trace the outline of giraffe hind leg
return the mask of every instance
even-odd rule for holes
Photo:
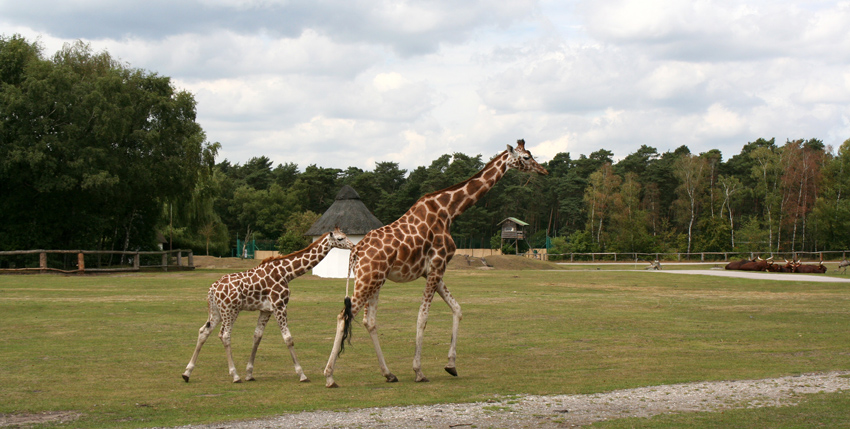
[[[429,380],[424,375],[421,369],[421,356],[424,339],[424,333],[427,323],[430,308],[436,287],[436,283],[431,276],[429,276],[423,296],[417,319],[417,326],[415,344],[415,352],[413,362],[413,367],[416,382],[428,382]]]
[[[388,369],[382,351],[380,347],[377,329],[376,317],[378,297],[377,291],[369,300],[365,306],[363,324],[369,333],[375,349],[380,369],[387,382],[398,382],[398,378]]]
[[[271,314],[270,312],[261,311],[258,320],[257,326],[254,334],[252,351],[246,369],[246,381],[255,381],[253,375],[254,363],[258,348],[263,336],[264,330],[267,323],[270,318]]]
[[[241,383],[242,381],[236,370],[231,347],[231,334],[233,325],[238,315],[238,311],[231,311],[223,317],[222,325],[219,336],[224,346],[228,363],[229,373],[232,377],[233,383]]]
[[[338,314],[337,319],[336,333],[334,339],[331,353],[327,364],[322,374],[326,377],[326,388],[335,388],[339,387],[334,380],[333,375],[335,364],[342,352],[342,344],[346,336],[345,331],[351,327],[351,322],[357,314],[362,306],[359,302],[355,305],[348,296],[345,300],[345,308]]]
[[[216,312],[211,312],[207,322],[199,329],[199,334],[195,350],[182,376],[183,380],[188,383],[192,372],[194,368],[201,349],[214,328],[219,324],[220,318]]]
[[[452,312],[452,317],[453,321],[452,326],[452,333],[450,347],[448,355],[448,362],[444,369],[453,376],[457,376],[456,363],[456,349],[460,319],[462,321],[462,314],[460,305],[452,296],[445,284],[441,279],[437,286],[437,291],[450,308]]]

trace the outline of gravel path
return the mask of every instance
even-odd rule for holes
[[[181,427],[185,429],[254,429],[283,427],[290,428],[426,428],[464,428],[473,427],[528,428],[553,428],[585,425],[600,421],[629,417],[647,417],[668,413],[706,411],[717,411],[725,409],[794,405],[802,394],[850,390],[850,371],[807,374],[770,379],[691,383],[648,387],[585,395],[517,396],[477,403],[356,409],[343,412],[320,411],[289,414],[262,420]]]

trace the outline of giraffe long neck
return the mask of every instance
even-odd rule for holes
[[[490,161],[483,169],[467,180],[440,191],[427,195],[423,199],[426,205],[430,207],[429,200],[434,201],[447,216],[450,222],[478,201],[504,176],[508,168],[508,161],[509,153],[505,151]]]
[[[279,264],[282,268],[284,280],[287,282],[302,275],[314,267],[328,254],[332,247],[328,242],[328,237],[329,233],[327,233],[303,249],[281,257],[269,263]]]

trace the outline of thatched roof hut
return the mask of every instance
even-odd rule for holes
[[[315,241],[325,233],[331,231],[338,226],[348,237],[352,242],[356,243],[360,241],[366,233],[383,225],[364,204],[355,190],[346,184],[338,193],[334,202],[320,218],[305,234]],[[341,249],[332,249],[322,262],[313,268],[313,274],[323,277],[332,278],[345,278],[347,274],[349,251]]]
[[[343,232],[349,236],[354,235],[364,235],[370,231],[383,225],[364,204],[355,190],[346,184],[337,194],[334,202],[314,225],[304,235],[315,237],[320,236],[327,232],[333,231],[335,227],[339,226]]]

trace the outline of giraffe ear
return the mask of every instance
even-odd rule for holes
[[[509,144],[507,146],[507,151],[512,155],[510,156],[515,157],[517,156],[514,148]]]

